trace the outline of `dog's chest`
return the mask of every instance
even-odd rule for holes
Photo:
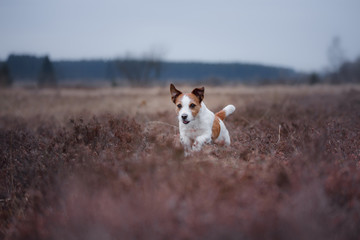
[[[182,128],[180,132],[181,134],[186,136],[192,139],[194,139],[198,136],[204,135],[206,132],[207,130],[208,129],[200,126],[196,126],[198,127],[188,127]]]
[[[182,125],[180,128],[180,134],[189,138],[194,139],[198,137],[198,136],[207,135],[211,135],[212,123],[213,116],[210,115],[205,118],[201,118],[200,120],[194,121],[191,125],[191,123],[188,125]]]

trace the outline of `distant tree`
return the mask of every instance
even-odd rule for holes
[[[11,73],[11,75],[14,79],[18,79],[22,81],[34,80],[38,79],[39,72],[40,72],[43,61],[43,57],[40,57],[32,55],[18,55],[10,54],[7,60],[7,64]]]
[[[340,37],[336,36],[332,39],[332,40],[327,52],[328,59],[330,66],[330,70],[331,72],[335,72],[338,71],[341,66],[345,61],[345,56],[344,51],[341,45],[341,41]]]
[[[10,73],[7,62],[2,62],[4,63],[0,63],[0,87],[11,87],[13,83],[13,80]]]
[[[310,74],[308,78],[308,82],[311,86],[312,85],[320,83],[321,80],[318,74],[314,72]]]
[[[57,85],[57,81],[53,65],[50,60],[48,56],[44,57],[42,65],[38,79],[38,86],[41,87],[56,87]]]
[[[360,83],[360,57],[353,61],[354,62],[349,61],[345,62],[341,65],[337,71],[328,73],[325,77],[325,81],[329,83],[337,84],[346,83]]]
[[[151,52],[143,55],[143,57],[139,58],[134,57],[129,54],[124,58],[116,61],[118,68],[121,74],[128,80],[131,85],[136,86],[145,86],[150,85],[150,83],[159,78],[161,73],[162,65],[161,55],[155,52]]]
[[[117,73],[116,75],[116,69],[115,62],[113,61],[107,61],[106,66],[106,77],[110,82],[112,87],[116,87],[117,86],[116,77]]]
[[[342,81],[347,82],[359,83],[360,81],[360,58],[359,58],[353,62],[346,62],[342,64],[337,73],[337,75]]]

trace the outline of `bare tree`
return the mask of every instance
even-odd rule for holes
[[[135,57],[131,54],[128,54],[123,58],[116,61],[118,69],[123,76],[128,80],[131,85],[136,86],[149,86],[152,82],[160,77],[162,66],[162,54],[156,51],[151,51],[146,53],[141,57]]]
[[[332,40],[327,52],[328,59],[330,66],[330,70],[331,72],[335,72],[339,70],[341,66],[345,61],[345,56],[344,51],[341,45],[341,40],[339,36],[335,36]]]

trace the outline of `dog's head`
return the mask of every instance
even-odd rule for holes
[[[188,124],[195,119],[199,112],[201,108],[201,103],[204,97],[204,87],[199,88],[195,88],[191,93],[182,93],[181,91],[177,90],[173,84],[171,84],[170,87],[171,98],[175,105],[176,105],[176,109],[178,116],[179,122],[181,122],[184,124]]]

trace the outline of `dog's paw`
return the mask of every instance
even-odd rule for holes
[[[198,142],[196,140],[194,144],[192,147],[192,151],[197,152],[201,150],[202,146],[203,145]]]
[[[191,153],[190,151],[184,151],[184,157],[188,157],[192,154]]]

